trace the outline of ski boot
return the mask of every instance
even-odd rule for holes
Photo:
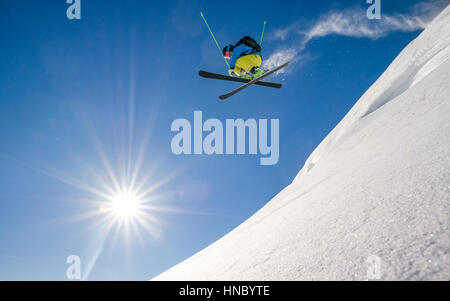
[[[253,78],[257,78],[261,76],[265,73],[267,72],[267,71],[258,67],[253,67],[251,71]]]
[[[250,74],[244,71],[241,71],[240,76],[239,74],[239,78],[248,79],[248,80],[252,80],[253,78]]]

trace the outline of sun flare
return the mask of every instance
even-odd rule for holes
[[[139,213],[140,209],[140,202],[136,195],[132,193],[122,193],[112,198],[111,210],[113,214],[118,217],[122,219],[132,219],[136,217]]]

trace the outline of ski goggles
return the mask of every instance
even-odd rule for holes
[[[230,59],[232,54],[230,51],[227,51],[225,54],[225,58],[228,59]]]

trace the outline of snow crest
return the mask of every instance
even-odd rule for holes
[[[450,9],[448,6],[424,31],[420,36],[409,44],[374,84],[368,90],[335,128],[322,142],[311,155],[305,165],[307,169],[303,168],[298,177],[312,168],[323,154],[327,152],[339,139],[343,135],[350,130],[353,124],[409,90],[421,81],[450,57],[450,22]]]

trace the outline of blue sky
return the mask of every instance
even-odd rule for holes
[[[249,217],[292,181],[308,156],[408,43],[420,33],[420,20],[428,18],[443,6],[441,1],[427,1],[430,6],[416,5],[421,1],[401,0],[382,0],[382,19],[368,22],[365,18],[366,1],[168,1],[82,0],[82,20],[67,20],[65,1],[30,1],[1,1],[0,97],[0,280],[66,280],[67,256],[75,254],[81,257],[83,277],[90,280],[141,280],[150,279],[217,240]],[[277,166],[260,166],[259,155],[174,156],[170,149],[172,121],[178,118],[193,120],[194,110],[202,110],[204,118],[280,119],[280,157]],[[225,74],[226,67],[199,14],[200,10],[204,12],[221,45],[235,42],[244,35],[259,37],[264,19],[268,21],[263,48],[263,57],[269,59],[273,54],[288,55],[294,63],[283,73],[271,79],[285,84],[281,90],[253,86],[223,103],[216,96],[237,87],[235,83],[207,80],[197,76],[198,69]],[[106,218],[100,208],[106,201],[102,192],[111,194],[105,187],[114,187],[113,179],[128,186],[134,173],[142,189],[152,188],[147,195],[153,207],[134,228]],[[351,22],[360,22],[355,30],[325,31],[305,42],[305,36],[335,13],[340,13]],[[395,25],[392,20],[404,21],[410,17],[413,25],[409,27]],[[363,36],[357,28],[372,30],[372,36]]]

